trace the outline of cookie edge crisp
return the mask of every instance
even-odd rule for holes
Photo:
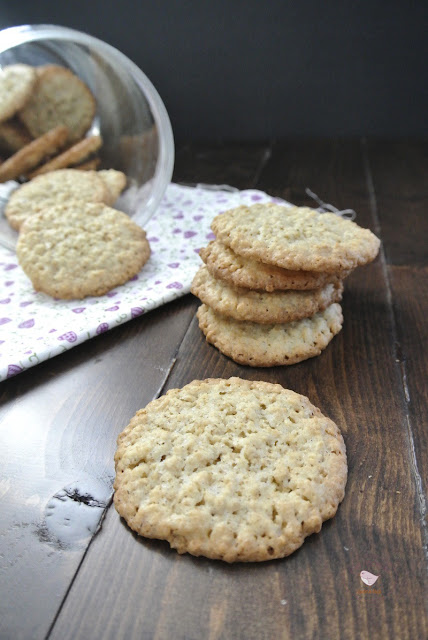
[[[333,303],[341,301],[343,292],[343,283],[339,280],[334,283],[329,283],[318,289],[312,290],[280,290],[272,292],[265,292],[243,289],[236,289],[224,282],[212,276],[205,265],[196,272],[191,285],[191,292],[220,315],[227,316],[239,321],[252,322],[262,324],[277,324],[291,322],[305,318],[325,309]]]
[[[244,562],[260,562],[287,557],[303,545],[307,537],[320,531],[323,523],[335,516],[340,505],[344,498],[348,472],[346,446],[340,428],[305,396],[283,387],[279,384],[262,381],[251,381],[235,376],[227,379],[219,378],[208,378],[204,380],[194,380],[183,387],[171,389],[163,396],[154,399],[136,413],[117,439],[117,447],[114,458],[115,464],[115,473],[113,502],[116,510],[130,528],[142,537],[167,541],[179,554],[188,553],[194,556],[202,556],[231,563]],[[223,551],[213,550],[210,544],[193,543],[180,534],[174,535],[160,536],[149,527],[148,531],[143,532],[137,518],[133,518],[126,502],[128,490],[121,487],[120,476],[120,464],[128,446],[127,439],[132,437],[133,430],[148,411],[157,405],[163,406],[169,397],[196,386],[207,385],[218,385],[219,382],[224,383],[244,385],[249,389],[264,388],[271,393],[274,391],[297,397],[300,403],[308,406],[316,417],[323,420],[325,434],[334,440],[341,453],[332,459],[332,470],[329,474],[328,485],[330,493],[334,494],[333,499],[317,508],[318,517],[313,517],[302,529],[301,534],[297,539],[289,540],[283,545],[279,553],[271,554],[264,548],[256,550],[248,547],[246,556],[239,552],[228,549]]]
[[[19,231],[26,219],[40,212],[43,207],[37,210],[33,209],[24,213],[21,205],[16,210],[16,199],[20,204],[23,192],[26,200],[31,200],[33,186],[43,185],[51,180],[53,176],[59,176],[60,183],[57,188],[61,186],[61,179],[64,175],[75,176],[77,181],[76,190],[78,196],[79,182],[81,174],[80,170],[76,168],[63,168],[37,176],[28,182],[22,184],[12,192],[5,207],[4,213],[11,227]],[[85,175],[92,176],[84,180],[93,180],[93,198],[86,201],[90,202],[106,202],[110,196],[108,189],[105,183],[99,176],[97,171],[88,170]],[[49,197],[49,203],[44,206],[55,206]],[[52,189],[51,183],[48,188]],[[70,193],[68,187],[66,192]],[[58,192],[62,192],[60,187]],[[76,196],[75,200],[80,199]]]
[[[125,213],[113,209],[104,203],[100,202],[91,203],[75,201],[79,209],[86,207],[90,209],[100,208],[114,211],[118,220],[122,220],[128,227],[132,227],[139,236],[140,242],[140,252],[133,254],[133,261],[122,267],[121,273],[113,275],[110,271],[108,284],[98,283],[97,287],[89,288],[89,282],[86,287],[76,286],[75,281],[70,284],[53,282],[51,279],[41,278],[32,271],[33,262],[30,261],[29,268],[25,257],[27,236],[32,233],[32,227],[37,224],[39,220],[50,215],[50,211],[63,210],[68,211],[69,207],[73,205],[73,200],[67,205],[58,205],[38,214],[34,214],[26,220],[21,227],[16,250],[19,264],[32,283],[35,290],[42,292],[52,297],[65,300],[82,299],[90,296],[97,297],[104,295],[116,287],[126,283],[139,272],[149,259],[151,252],[150,245],[146,236],[146,232],[129,218]],[[50,239],[52,227],[48,227],[47,232]]]
[[[199,326],[207,341],[220,351],[224,355],[228,357],[238,364],[253,367],[268,367],[293,365],[321,354],[337,334],[341,331],[343,323],[343,316],[342,309],[339,303],[334,303],[322,311],[318,312],[319,315],[326,314],[329,310],[336,312],[336,316],[329,325],[330,335],[325,339],[320,339],[308,346],[302,341],[302,346],[307,348],[301,353],[291,355],[290,351],[283,353],[276,352],[274,356],[268,357],[262,353],[255,354],[254,350],[249,351],[242,347],[239,342],[230,340],[211,322],[207,316],[212,314],[215,320],[232,324],[245,330],[247,326],[259,326],[261,332],[265,326],[267,331],[270,326],[282,326],[280,325],[258,325],[254,323],[237,321],[218,314],[207,305],[203,304],[199,306],[196,315],[198,319]],[[311,318],[306,318],[292,323],[284,323],[284,326],[288,324],[296,324],[311,320]]]
[[[319,288],[329,283],[333,283],[344,279],[350,274],[350,270],[345,270],[332,273],[315,272],[300,270],[289,270],[236,254],[231,248],[224,245],[218,240],[213,240],[199,251],[199,256],[213,276],[235,287],[271,292],[279,290],[311,290]]]
[[[211,229],[222,243],[229,247],[236,253],[245,257],[266,262],[285,269],[294,270],[304,270],[329,273],[351,269],[367,264],[375,259],[379,251],[380,241],[375,234],[368,229],[361,227],[356,223],[331,213],[320,213],[308,207],[290,207],[269,203],[249,205],[243,205],[226,211],[215,216],[211,224]],[[280,245],[269,246],[268,238],[256,239],[252,238],[241,229],[234,218],[242,214],[247,214],[247,218],[256,207],[268,217],[269,209],[278,212],[282,209],[285,217],[298,214],[305,215],[315,218],[319,216],[332,221],[343,228],[354,231],[359,241],[355,243],[347,242],[336,243],[334,247],[320,245],[318,248],[312,240],[308,250],[303,250],[284,239]],[[256,230],[260,231],[260,226],[253,220]]]

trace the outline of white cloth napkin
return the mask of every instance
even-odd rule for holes
[[[100,297],[89,297],[82,300],[65,301],[53,299],[45,294],[35,292],[30,281],[19,266],[15,252],[0,246],[0,381],[17,374],[37,364],[61,353],[101,333],[130,320],[189,292],[192,279],[201,262],[197,252],[214,237],[210,229],[210,224],[214,216],[222,211],[244,204],[272,201],[284,202],[257,190],[240,190],[202,185],[195,187],[182,186],[174,183],[169,185],[158,209],[145,227],[152,251],[152,255],[139,274],[127,283]]]

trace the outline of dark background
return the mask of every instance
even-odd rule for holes
[[[114,45],[140,66],[158,90],[168,110],[177,141],[192,140],[274,139],[293,136],[419,136],[428,134],[427,115],[428,110],[426,69],[427,51],[427,3],[422,0],[416,2],[375,0],[364,2],[330,2],[326,0],[227,0],[203,1],[157,0],[137,2],[126,0],[119,2],[38,0],[11,2],[0,1],[0,27],[31,23],[49,23],[67,26],[89,33]]]

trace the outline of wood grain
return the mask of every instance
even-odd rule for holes
[[[253,369],[235,364],[205,342],[194,318],[177,354],[177,361],[164,389],[181,386],[195,378],[240,376],[277,382],[306,395],[341,427],[348,447],[349,475],[346,497],[335,518],[286,560],[255,565],[235,565],[178,555],[164,543],[138,539],[111,509],[100,533],[95,537],[54,627],[51,638],[68,638],[102,632],[108,638],[345,638],[425,638],[428,628],[424,608],[425,570],[418,490],[411,462],[407,426],[407,411],[401,368],[394,355],[395,321],[385,274],[384,256],[375,263],[357,271],[348,279],[343,303],[345,327],[321,356],[289,368]],[[256,186],[300,204],[309,202],[304,189],[308,186],[337,207],[352,207],[357,211],[359,224],[377,230],[378,222],[374,211],[363,147],[359,141],[291,142],[275,145]],[[363,568],[380,575],[376,591],[365,588],[358,575]],[[113,555],[115,562],[104,560]]]
[[[428,148],[426,141],[410,140],[380,141],[370,141],[362,143],[371,175],[369,185],[371,189],[380,225],[387,263],[397,266],[413,266],[426,267],[428,255],[427,236],[427,182]]]
[[[97,519],[101,521],[110,497],[116,436],[137,409],[158,395],[175,361],[175,356],[196,307],[196,299],[188,297],[125,324],[3,383],[0,390],[0,468],[2,472],[2,510],[0,548],[0,574],[7,585],[0,603],[0,637],[42,638],[48,633],[97,526]],[[203,158],[198,158],[200,173],[192,173],[198,180],[212,182],[239,179],[253,183],[264,152],[262,145],[248,146],[248,154],[241,148],[232,148],[224,162],[209,162],[203,170]],[[60,511],[54,528],[46,516],[50,508],[59,504],[64,498],[64,489],[74,498],[66,501],[74,510]],[[183,152],[183,177],[189,162],[195,163],[195,158]],[[88,496],[101,502],[99,510],[88,507]],[[238,157],[243,166],[234,174],[227,170],[227,165],[236,167]],[[73,537],[64,526],[65,517],[71,517]],[[96,512],[97,516],[89,516],[88,511]],[[26,616],[19,615],[23,607]]]
[[[190,295],[107,333],[0,385],[0,466],[13,480],[0,498],[2,508],[0,540],[2,592],[0,636],[18,638],[186,639],[356,639],[364,638],[412,640],[428,637],[428,620],[425,609],[426,579],[426,518],[427,417],[426,250],[425,184],[427,143],[348,140],[288,140],[271,144],[190,144],[178,149],[174,180],[189,183],[226,183],[242,188],[259,188],[298,204],[313,204],[306,187],[337,207],[356,209],[358,223],[382,235],[382,253],[373,264],[356,270],[346,281],[343,307],[345,320],[343,329],[321,356],[290,367],[256,369],[237,365],[205,342],[194,315],[199,301]],[[51,495],[79,478],[89,491],[91,478],[110,480],[116,435],[138,409],[167,388],[180,387],[196,378],[233,376],[277,382],[307,396],[341,427],[347,445],[349,474],[346,496],[335,517],[288,559],[252,565],[222,563],[175,553],[167,543],[142,539],[131,532],[112,507],[100,506],[102,528],[70,546],[54,544],[41,525]],[[381,576],[373,589],[364,586],[358,574],[364,569]],[[409,210],[406,229],[401,225],[402,209]]]
[[[104,334],[1,384],[0,432],[1,506],[1,559],[2,596],[0,604],[0,638],[41,638],[45,636],[77,570],[91,538],[85,527],[97,528],[97,517],[90,515],[81,497],[88,495],[109,504],[113,471],[112,459],[117,435],[131,413],[155,396],[163,384],[173,363],[176,349],[194,312],[192,301],[185,299],[164,307]],[[65,487],[75,487],[79,493],[70,504],[71,514],[56,496]],[[52,503],[60,507],[47,526],[46,516]],[[72,516],[77,521],[69,528],[63,518]],[[148,373],[143,379],[141,375],[142,362]],[[104,515],[101,507],[98,517]]]
[[[428,192],[426,187],[428,166],[428,145],[417,141],[370,142],[365,144],[368,165],[372,175],[372,186],[374,197],[374,204],[381,229],[386,260],[387,278],[390,291],[395,328],[395,349],[396,359],[400,367],[406,407],[409,459],[412,466],[419,494],[421,521],[424,531],[426,548],[428,549],[427,497],[428,481],[426,470],[428,466],[428,435],[426,427],[426,411],[428,404],[428,390],[426,382],[428,378],[428,264],[428,219],[426,213],[428,206]]]

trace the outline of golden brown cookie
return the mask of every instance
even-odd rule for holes
[[[306,207],[285,206],[271,203],[265,203],[249,206],[241,206],[218,215],[214,219],[211,226],[218,240],[230,248],[239,255],[287,269],[333,273],[354,268],[372,261],[378,253],[380,241],[370,230],[361,228],[355,223],[332,213],[320,213]]]
[[[139,272],[150,256],[150,249],[145,232],[125,214],[110,208],[102,203],[91,203],[75,200],[43,210],[41,213],[30,216],[21,227],[17,247],[17,256],[21,266],[31,281],[35,289],[56,298],[68,299],[102,295],[117,286],[126,282]]]
[[[12,193],[5,208],[5,215],[12,227],[18,230],[24,221],[29,217],[53,205],[64,204],[71,200],[79,199],[89,202],[106,202],[110,196],[104,181],[93,171],[80,171],[76,169],[62,169],[41,175],[22,185]]]
[[[0,122],[7,120],[13,116],[17,111],[23,107],[28,100],[34,88],[36,81],[36,73],[34,67],[24,64],[8,65],[0,69]]]
[[[342,280],[349,275],[349,271],[344,271],[334,274],[306,271],[296,271],[288,270],[238,255],[228,247],[215,240],[199,251],[199,255],[213,276],[226,282],[233,286],[270,292],[277,290],[306,290],[317,289],[331,282]]]
[[[191,292],[198,297],[204,303],[218,313],[238,320],[266,324],[284,323],[308,317],[332,304],[341,300],[343,289],[343,284],[340,280],[334,284],[328,284],[319,289],[306,291],[295,291],[291,290],[268,292],[231,287],[226,283],[213,277],[204,264],[196,273],[191,286]]]
[[[98,175],[102,178],[106,185],[108,189],[110,195],[109,199],[108,204],[113,205],[116,201],[125,187],[127,182],[126,175],[122,172],[117,170],[111,169],[97,171]]]
[[[50,160],[35,170],[28,176],[30,179],[39,175],[63,168],[71,167],[82,162],[101,147],[102,143],[102,139],[100,135],[95,135],[83,139]]]
[[[307,536],[319,532],[324,521],[334,516],[344,496],[347,476],[346,448],[339,428],[304,396],[272,383],[230,378],[194,381],[180,389],[172,389],[137,413],[119,437],[115,458],[116,470],[114,503],[117,510],[131,528],[142,536],[165,540],[179,552],[232,562],[264,561],[287,556],[300,547]]]
[[[19,116],[33,137],[37,137],[45,133],[49,130],[59,125],[66,125],[69,131],[69,142],[80,140],[86,133],[90,127],[96,110],[96,105],[94,97],[85,83],[67,68],[55,65],[48,65],[37,68],[37,81],[30,98],[19,112]]]
[[[95,157],[74,166],[73,168],[84,171],[93,170],[97,170],[99,166],[101,161],[99,157]]]
[[[3,164],[0,169],[0,182],[4,182],[18,177],[25,174],[30,170],[36,166],[47,157],[54,154],[65,145],[68,134],[67,128],[63,126],[58,126],[37,138],[8,158]]]
[[[335,303],[311,317],[283,324],[259,324],[251,322],[241,322],[219,314],[203,303],[199,308],[197,312],[200,327],[208,342],[212,344],[224,354],[240,364],[259,367],[265,367],[295,364],[312,357],[318,356],[325,349],[332,339],[342,328],[343,317],[341,308],[339,304]]]

